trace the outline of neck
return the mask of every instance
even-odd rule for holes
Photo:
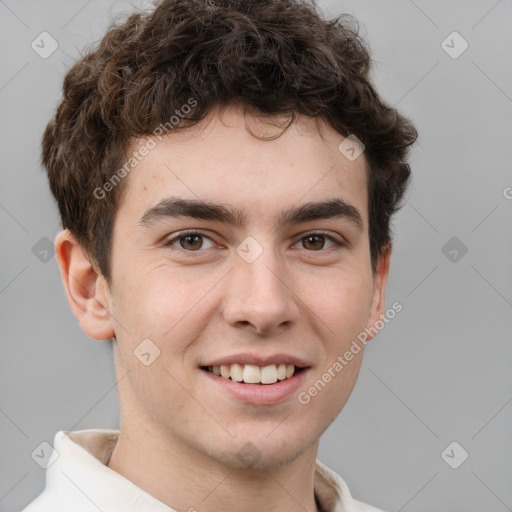
[[[261,469],[234,468],[226,465],[196,450],[149,426],[147,422],[124,427],[107,466],[125,477],[163,503],[179,512],[212,512],[220,510],[227,512],[258,512],[262,510],[269,512],[290,512],[300,510],[307,512],[318,512],[314,494],[314,475],[318,443],[314,444],[289,464]]]

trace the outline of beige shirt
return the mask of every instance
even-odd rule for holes
[[[127,479],[111,469],[107,465],[117,441],[120,431],[104,429],[89,429],[78,431],[58,431],[55,437],[53,446],[55,451],[46,464],[46,488],[21,512],[177,512],[159,501]],[[322,512],[383,512],[378,509],[353,499],[345,481],[331,469],[318,461],[315,468],[314,491]]]

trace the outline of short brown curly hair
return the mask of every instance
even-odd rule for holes
[[[290,114],[292,123],[297,113],[312,117],[321,117],[343,136],[354,134],[365,146],[368,173],[369,237],[372,267],[375,272],[377,257],[391,241],[390,220],[406,189],[411,170],[406,160],[408,149],[416,140],[417,132],[411,122],[381,100],[370,81],[371,53],[350,15],[345,14],[331,20],[324,19],[313,0],[163,0],[152,11],[139,12],[111,26],[99,44],[75,63],[65,76],[62,100],[42,139],[42,163],[47,170],[51,191],[57,201],[63,228],[69,229],[110,283],[110,259],[114,218],[123,190],[123,181],[100,199],[94,191],[105,187],[126,160],[130,143],[142,137],[151,135],[174,116],[179,122],[173,129],[185,129],[198,123],[215,107],[238,103],[266,115]],[[177,117],[175,112],[192,99],[195,107]]]

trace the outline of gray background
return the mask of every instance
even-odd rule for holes
[[[368,347],[358,383],[346,407],[322,438],[319,459],[343,475],[356,498],[390,511],[472,511],[500,512],[512,509],[512,343],[512,199],[512,141],[512,1],[328,0],[319,3],[327,14],[354,13],[373,49],[374,79],[382,96],[414,121],[421,135],[411,160],[414,178],[404,207],[395,219],[395,242],[388,293],[388,303],[402,302],[403,310]],[[39,163],[40,137],[59,99],[62,76],[83,48],[101,36],[111,17],[138,4],[134,1],[28,1],[0,0],[0,37],[3,49],[0,76],[0,106],[2,114],[0,205],[1,246],[0,305],[2,320],[0,407],[0,511],[18,511],[44,488],[44,471],[31,459],[31,452],[44,440],[51,444],[58,429],[118,428],[118,404],[110,344],[91,340],[80,329],[66,302],[56,260],[49,252],[44,263],[45,237],[52,241],[59,229],[58,214]],[[30,44],[43,30],[57,39],[59,47],[47,60],[40,57]],[[440,455],[455,440],[470,454],[458,469],[452,469]],[[459,58],[449,57],[441,43],[455,30],[470,44]],[[457,462],[461,447],[448,454]],[[447,39],[455,52],[461,41]],[[446,250],[441,250],[453,236],[458,238]]]

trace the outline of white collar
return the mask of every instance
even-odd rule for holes
[[[54,462],[47,468],[45,489],[23,512],[69,512],[71,504],[74,512],[175,512],[173,509],[162,503],[127,479],[107,466],[114,448],[117,442],[120,431],[107,429],[89,429],[77,431],[58,431],[54,439],[54,448],[58,455]],[[315,468],[314,490],[324,512],[383,512],[353,499],[346,483],[338,474],[317,460]]]

